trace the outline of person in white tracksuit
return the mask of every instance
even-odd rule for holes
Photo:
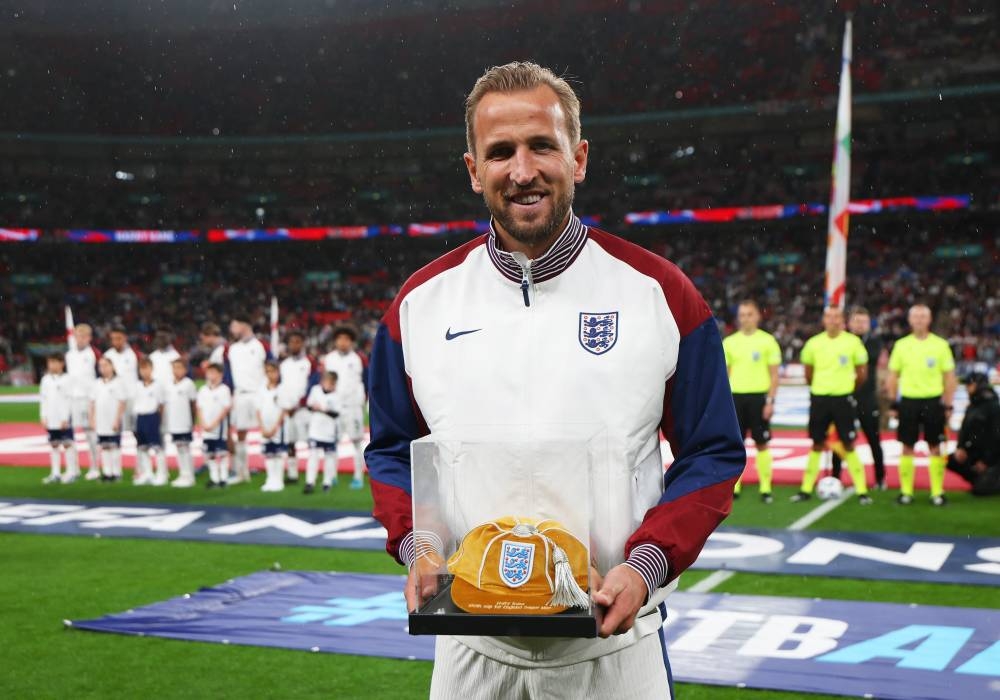
[[[353,447],[354,473],[350,488],[358,490],[364,488],[364,471],[365,467],[362,446],[364,435],[364,407],[366,399],[365,366],[364,360],[355,348],[357,336],[355,330],[349,326],[342,326],[335,329],[333,335],[334,349],[324,357],[324,370],[338,374],[338,395],[341,401],[341,413],[339,419],[340,432],[351,440]]]
[[[573,189],[587,174],[589,144],[580,138],[579,103],[571,87],[550,71],[528,62],[490,68],[477,82],[467,100],[467,152],[464,157],[473,191],[483,196],[492,215],[491,230],[422,268],[404,284],[376,331],[369,370],[371,441],[366,451],[376,516],[388,530],[387,551],[408,567],[419,558],[413,530],[409,443],[420,437],[470,425],[602,425],[618,457],[598,476],[607,487],[594,491],[589,509],[605,526],[589,532],[596,574],[591,577],[591,597],[600,614],[599,639],[560,639],[438,635],[430,694],[432,698],[587,697],[669,698],[672,691],[662,631],[666,598],[680,574],[694,562],[711,532],[731,509],[733,487],[745,463],[717,322],[691,282],[674,264],[611,234],[585,225],[572,213]],[[437,578],[412,565],[404,590],[411,611],[436,592]],[[665,473],[658,448],[661,429],[676,458]]]
[[[100,469],[96,433],[90,421],[90,404],[94,384],[97,379],[97,362],[99,354],[92,346],[92,330],[90,325],[81,323],[74,326],[73,339],[66,354],[66,372],[72,380],[72,419],[73,429],[83,429],[88,448],[90,461],[86,478],[91,481],[100,478]]]

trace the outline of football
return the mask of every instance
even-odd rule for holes
[[[843,493],[843,486],[841,482],[838,478],[831,476],[827,476],[819,481],[816,488],[816,494],[819,499],[824,500],[831,500],[840,498]]]

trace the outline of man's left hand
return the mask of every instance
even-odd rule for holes
[[[762,411],[762,418],[766,421],[770,421],[773,415],[774,411],[774,407],[773,403],[766,403]]]
[[[648,597],[647,587],[641,576],[632,567],[622,564],[611,569],[591,597],[598,606],[599,636],[603,638],[628,632],[634,624],[636,615]]]

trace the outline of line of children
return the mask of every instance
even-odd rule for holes
[[[168,387],[153,379],[153,362],[145,357],[138,362],[140,381],[132,395],[136,423],[137,463],[133,478],[134,485],[167,485],[169,476],[163,434],[168,432],[177,450],[178,476],[171,485],[182,489],[196,485],[191,447],[195,418],[201,429],[204,455],[209,474],[208,489],[227,485],[229,417],[233,404],[232,390],[223,382],[224,368],[216,362],[205,367],[206,384],[199,390],[187,375],[187,365],[180,358],[171,363],[173,381]],[[43,481],[70,483],[79,477],[78,455],[73,433],[72,411],[73,401],[72,382],[62,355],[54,355],[47,360],[47,373],[40,384],[41,420],[50,436],[51,474]],[[116,482],[122,478],[121,436],[130,393],[109,358],[101,357],[97,364],[99,376],[93,386],[89,409],[89,423],[94,427],[99,447],[100,467],[86,477]],[[320,383],[312,387],[305,402],[309,415],[307,436],[309,447],[304,494],[314,493],[321,460],[323,468],[322,489],[328,491],[337,484],[339,423],[342,407],[337,390],[337,372],[323,372]],[[258,392],[256,412],[262,435],[267,478],[261,491],[274,492],[284,490],[290,421],[298,405],[289,405],[282,392],[281,371],[278,362],[265,362],[266,386]],[[60,473],[63,455],[66,466],[65,474]]]

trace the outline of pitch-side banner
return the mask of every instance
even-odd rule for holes
[[[693,568],[796,575],[1000,586],[1000,539],[924,536],[894,533],[788,531],[784,530],[721,528],[713,534]],[[116,537],[193,540],[230,543],[384,550],[386,531],[368,513],[302,509],[235,508],[211,506],[182,506],[5,499],[0,505],[0,531]]]
[[[669,614],[665,632],[674,678],[683,682],[909,700],[963,700],[996,697],[1000,674],[1000,611],[790,598],[678,593],[668,598]],[[69,623],[78,629],[219,643],[289,648],[310,651],[425,660],[433,659],[433,637],[409,637],[401,576],[305,572],[259,572],[178,598],[97,619]],[[336,680],[331,678],[331,694],[336,697]]]

